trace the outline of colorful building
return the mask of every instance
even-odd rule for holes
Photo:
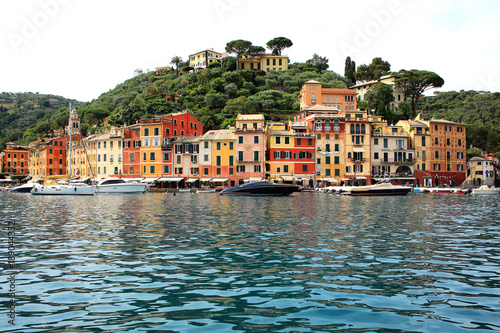
[[[315,177],[314,162],[315,140],[314,136],[304,124],[298,123],[291,123],[287,124],[281,123],[268,123],[266,129],[267,138],[266,145],[266,178],[276,182],[293,183],[308,186],[313,186]]]
[[[308,80],[302,87],[299,94],[300,104],[300,110],[303,111],[313,106],[318,105],[337,108],[341,112],[357,111],[356,91],[347,89],[327,88],[322,88],[322,83],[314,80]],[[297,114],[296,113],[294,121],[299,122],[309,114],[301,112]]]
[[[260,180],[264,179],[265,146],[264,117],[262,114],[249,114],[245,115],[239,114],[236,119],[235,133],[236,139],[236,174],[235,179],[237,184],[242,184],[245,182]]]
[[[213,47],[205,50],[189,55],[189,66],[194,68],[194,72],[198,72],[209,67],[210,63],[215,62],[221,62],[222,59],[227,56],[227,53],[220,53],[213,50]]]
[[[134,124],[123,128],[123,167],[122,169],[124,178],[141,178],[140,159],[140,155],[141,139],[140,130],[141,132],[140,124]]]
[[[2,172],[4,172],[15,175],[24,175],[29,173],[29,150],[28,146],[18,145],[11,142],[8,142],[4,151],[2,160],[0,159],[1,168]]]
[[[372,122],[373,130],[371,140],[371,167],[372,181],[376,182],[388,179],[394,184],[406,185],[415,183],[415,175],[414,171],[415,163],[415,149],[411,147],[410,134],[404,130],[402,126],[387,125],[385,120],[380,116],[378,122]]]
[[[372,184],[371,175],[371,120],[365,111],[356,110],[356,111],[346,112],[345,125],[345,172],[344,176],[345,182],[352,183],[358,185],[367,185]]]
[[[244,54],[241,59],[238,60],[238,69],[243,70],[260,70],[268,72],[275,71],[284,71],[288,70],[289,65],[289,61],[288,56],[277,55],[273,54],[262,54],[254,56],[248,54]]]
[[[478,187],[482,185],[495,186],[495,161],[491,160],[481,157],[476,156],[467,161],[467,175],[465,187]]]
[[[218,130],[208,131],[200,140],[201,152],[204,162],[200,166],[202,170],[201,178],[201,183],[209,181],[215,186],[236,186],[236,177],[235,173],[236,165],[236,158],[235,154],[236,138],[234,129],[224,129],[222,130]],[[205,161],[206,158],[210,158],[210,161]]]
[[[401,121],[396,125],[401,124],[410,135],[412,147],[415,151],[416,157],[415,174],[416,186],[437,186],[446,184],[456,186],[460,185],[466,178],[466,125],[441,119],[425,119],[420,113],[415,120]]]

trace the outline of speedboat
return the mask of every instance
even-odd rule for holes
[[[37,182],[31,182],[30,180],[30,182],[17,186],[13,188],[9,189],[9,192],[20,193],[30,193],[30,192],[33,188],[36,183],[37,185]]]
[[[486,185],[483,185],[476,189],[474,189],[472,190],[472,194],[475,195],[496,195],[500,194],[500,188],[495,188],[494,186],[490,187]]]
[[[397,186],[387,182],[383,182],[372,185],[362,186],[351,186],[345,189],[344,194],[354,196],[367,196],[378,195],[376,196],[385,195],[405,195],[409,193],[413,188],[406,186]]]
[[[231,187],[223,189],[220,193],[222,195],[263,195],[282,196],[286,196],[299,191],[299,186],[295,185],[283,184],[278,184],[271,182],[267,180],[257,181]]]
[[[96,185],[96,193],[100,194],[113,193],[143,193],[147,190],[148,186],[146,183],[127,183],[124,179],[118,178],[106,178],[99,181]]]

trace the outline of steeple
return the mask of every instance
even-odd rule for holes
[[[72,126],[70,127],[72,128],[68,128],[68,134],[71,133],[72,135],[76,134],[80,134],[80,121],[78,115],[78,114],[75,108],[73,108],[70,112],[70,121],[68,127]]]

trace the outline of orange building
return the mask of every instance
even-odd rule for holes
[[[3,160],[1,161],[2,167],[3,172],[5,172],[16,175],[23,175],[29,173],[29,150],[27,146],[17,145],[11,142],[8,142],[4,151]]]
[[[302,87],[299,94],[300,104],[300,110],[304,110],[313,106],[318,105],[337,108],[340,112],[353,111],[357,110],[356,91],[347,89],[327,88],[322,88],[322,83],[314,80],[308,80]],[[295,121],[300,121],[303,119],[295,119]]]

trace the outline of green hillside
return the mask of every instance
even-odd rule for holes
[[[47,134],[66,124],[69,116],[68,106],[70,102],[77,107],[83,103],[59,96],[34,93],[29,92],[25,93],[12,93],[2,92],[0,95],[0,150],[5,149],[5,142],[11,142],[28,143],[36,138],[34,131],[39,123],[47,123],[51,125],[44,128],[38,127],[39,134]]]
[[[332,71],[322,71],[314,69],[303,63],[295,63],[288,71],[267,73],[262,71],[234,70],[235,58],[228,57],[224,60],[221,67],[216,67],[196,73],[170,71],[158,76],[153,72],[144,73],[133,77],[88,103],[72,102],[78,109],[82,124],[82,134],[86,135],[101,130],[105,124],[121,126],[135,123],[142,119],[153,116],[187,109],[202,122],[205,130],[224,128],[234,124],[234,118],[239,113],[264,113],[266,120],[279,121],[291,119],[291,115],[299,110],[299,101],[298,96],[301,86],[307,81],[312,79],[322,82],[324,87],[345,88],[346,84],[342,76]],[[476,147],[492,152],[500,152],[500,93],[468,91],[454,92],[439,92],[433,97],[420,98],[418,109],[426,115],[467,123],[467,135],[468,143]],[[66,125],[69,100],[56,96],[32,94],[13,94],[3,93],[0,97],[0,149],[4,148],[5,142],[12,141],[26,144],[38,135],[49,135]],[[58,99],[57,103],[48,100]]]

